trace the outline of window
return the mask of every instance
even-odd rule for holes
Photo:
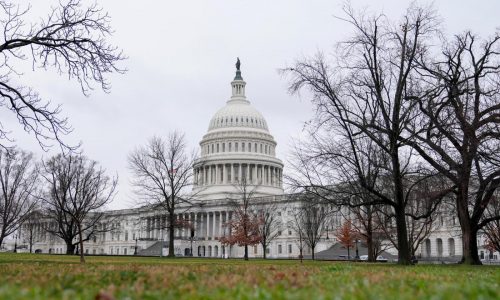
[[[254,152],[257,153],[257,143],[255,143],[254,146]]]
[[[288,253],[291,254],[292,252],[292,244],[289,244],[288,247]]]
[[[254,246],[254,254],[257,254],[258,248],[257,246]]]
[[[211,153],[214,153],[214,144],[212,144],[211,147]]]
[[[248,152],[251,152],[251,143],[248,143]]]
[[[136,235],[134,231],[133,236],[133,238],[131,239],[135,240],[136,239]]]
[[[222,152],[225,152],[225,143],[223,143],[222,146]]]
[[[242,143],[242,152],[245,152],[245,143]]]
[[[282,254],[282,245],[278,245],[278,254]]]
[[[288,235],[292,235],[292,231],[290,230],[288,230]]]
[[[236,141],[235,146],[235,152],[238,152],[238,144]]]
[[[127,255],[127,248],[124,248],[123,250],[123,254],[126,255]]]
[[[278,231],[278,234],[276,235],[281,236],[282,232],[283,231]]]
[[[228,150],[230,152],[233,150],[231,149],[232,147],[231,148],[232,144],[230,141],[228,147],[229,147]]]
[[[270,252],[270,248],[266,248],[266,254],[269,254]]]
[[[125,234],[125,241],[128,241],[128,231],[126,231]]]
[[[219,153],[219,144],[218,142],[216,149],[217,153]]]
[[[263,153],[263,146],[264,145],[260,144],[260,153]]]

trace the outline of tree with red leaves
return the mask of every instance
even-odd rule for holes
[[[229,202],[233,208],[232,213],[232,218],[224,226],[229,229],[229,235],[220,238],[220,243],[227,245],[237,245],[244,248],[244,259],[248,261],[248,246],[256,245],[260,243],[262,238],[260,231],[262,220],[252,209],[252,201],[255,188],[253,190],[247,183],[246,178],[242,178],[237,187],[241,191]]]
[[[355,241],[356,237],[357,236],[354,228],[353,227],[350,219],[347,219],[337,231],[335,235],[338,240],[343,246],[347,248],[348,258],[349,260],[350,258],[350,248],[354,246]]]

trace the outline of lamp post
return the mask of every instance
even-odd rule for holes
[[[355,248],[356,253],[355,260],[359,260],[360,256],[359,258],[359,253],[358,244],[359,240],[357,238],[355,241],[356,250]]]
[[[17,253],[17,240],[18,236],[16,233],[14,237],[15,237],[14,254],[15,253]]]
[[[135,246],[134,255],[137,255],[138,245],[138,239],[136,236],[135,242]]]
[[[190,256],[193,257],[193,242],[195,234],[195,232],[194,228],[191,228],[190,235]]]

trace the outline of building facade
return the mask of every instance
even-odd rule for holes
[[[250,247],[249,257],[262,257],[265,250],[269,258],[297,258],[299,254],[299,243],[297,235],[289,224],[299,204],[283,192],[283,162],[275,156],[277,144],[269,130],[266,120],[259,111],[255,109],[245,95],[246,84],[238,68],[231,84],[231,96],[225,105],[215,113],[209,123],[208,130],[200,142],[200,156],[193,167],[193,198],[197,199],[191,207],[180,206],[176,218],[180,221],[186,221],[192,224],[192,228],[177,228],[175,234],[175,255],[180,256],[190,256],[226,258],[243,256],[243,248],[236,246],[229,247],[220,243],[220,238],[228,234],[228,229],[224,226],[232,217],[233,208],[228,199],[238,199],[242,180],[253,192],[252,196],[262,203],[273,203],[281,225],[276,236],[264,251],[260,245]],[[167,251],[167,232],[165,225],[166,213],[151,207],[108,211],[104,217],[107,228],[83,244],[85,253],[91,255],[165,255]],[[435,229],[417,252],[423,258],[448,258],[457,260],[462,256],[461,249],[460,230],[453,212],[442,213]],[[48,233],[46,229],[54,225],[48,220],[41,219],[30,231],[23,229],[17,243],[25,245],[33,236],[33,252],[61,254],[66,253],[66,245],[62,240]],[[315,252],[320,252],[329,248],[336,242],[334,233],[343,221],[340,213],[331,217]],[[498,253],[494,253],[490,258],[498,260]],[[306,247],[304,255],[311,252]]]

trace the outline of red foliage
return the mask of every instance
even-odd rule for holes
[[[262,222],[261,223],[261,219],[256,216],[248,214],[243,211],[236,211],[234,215],[232,220],[228,221],[225,225],[229,230],[229,235],[221,237],[220,240],[221,244],[244,246],[249,246],[259,244],[261,241],[260,227]]]
[[[344,247],[348,248],[352,248],[354,245],[356,237],[357,237],[356,232],[351,223],[351,220],[346,220],[343,224],[337,231],[335,235],[338,240]]]

